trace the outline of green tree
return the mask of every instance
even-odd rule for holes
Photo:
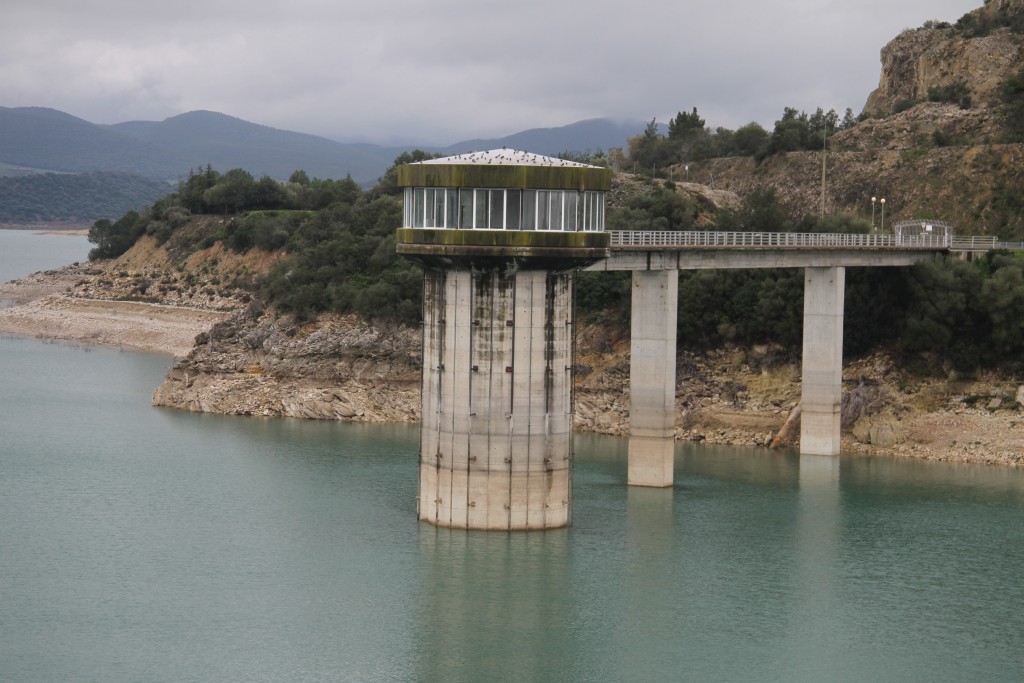
[[[674,141],[691,139],[705,132],[705,120],[699,116],[695,106],[690,113],[680,112],[668,123],[668,138]]]
[[[755,122],[751,122],[743,126],[736,130],[733,136],[733,140],[736,153],[742,156],[755,156],[763,150],[764,150],[768,142],[769,134],[761,125]]]
[[[910,352],[928,351],[947,357],[960,368],[974,369],[981,363],[984,351],[980,342],[988,337],[987,315],[974,303],[982,287],[982,276],[978,269],[964,262],[948,259],[923,261],[913,267],[908,276],[909,304],[901,336],[903,350]]]
[[[252,205],[256,190],[256,182],[250,173],[242,169],[231,169],[213,186],[203,193],[203,203],[211,209],[219,208],[221,213],[236,213]]]
[[[628,139],[628,149],[629,159],[634,169],[639,173],[656,175],[661,174],[662,170],[679,161],[678,149],[660,134],[656,119],[652,119],[646,126],[644,132]]]
[[[720,209],[715,218],[716,230],[739,232],[792,232],[795,226],[789,207],[782,201],[774,187],[756,187],[744,197],[739,207],[735,209]]]
[[[982,301],[988,315],[991,328],[990,345],[997,360],[1019,358],[1024,351],[1024,272],[1022,268],[1024,261],[1017,265],[1010,265],[999,268],[991,277],[985,281],[981,291]]]
[[[145,232],[148,221],[136,211],[129,211],[113,223],[107,219],[98,220],[91,227],[87,236],[89,242],[98,245],[87,254],[90,260],[115,258],[126,252]]]

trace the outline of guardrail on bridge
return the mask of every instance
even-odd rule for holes
[[[610,231],[610,246],[615,247],[713,247],[736,248],[868,248],[911,249],[931,248],[936,249],[951,248],[947,236],[929,234],[899,237],[891,234],[801,233],[774,232],[666,231]],[[991,238],[989,246],[975,248],[994,248],[995,238]],[[952,238],[957,239],[986,240],[990,238]]]

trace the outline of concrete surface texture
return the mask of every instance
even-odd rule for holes
[[[842,392],[842,356],[845,272],[844,267],[807,267],[805,273],[802,377],[802,401],[800,453],[810,455],[838,455],[840,451],[840,416]]]
[[[568,525],[571,517],[572,479],[572,274],[532,271],[432,269],[425,272],[423,385],[418,518],[443,527],[495,530],[552,529]]]
[[[632,273],[630,387],[630,435],[628,447],[628,485],[660,487],[673,486],[673,472],[675,413],[676,326],[678,293],[678,270],[640,271]]]

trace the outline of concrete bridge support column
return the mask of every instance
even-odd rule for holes
[[[632,286],[630,384],[630,434],[628,448],[628,485],[670,488],[673,484],[675,408],[676,332],[678,292],[678,270],[656,270],[652,271],[632,271]]]
[[[563,527],[570,523],[572,486],[572,274],[530,270],[445,270],[425,268],[422,409],[418,518],[442,527],[490,530],[519,530]]]
[[[845,273],[845,267],[806,267],[805,272],[802,375],[802,401],[800,453],[808,455],[838,455],[840,451],[840,418],[842,391],[842,355]]]

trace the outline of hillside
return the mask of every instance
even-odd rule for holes
[[[0,226],[52,225],[56,224],[86,226],[101,218],[120,216],[130,210],[142,210],[167,193],[170,188],[168,183],[139,176],[112,172],[90,172],[78,174],[30,174],[0,178]]]
[[[825,212],[844,213],[871,220],[871,196],[886,198],[887,222],[918,218],[941,218],[953,222],[962,234],[996,234],[1007,240],[1024,240],[1024,147],[1015,128],[1021,105],[1014,111],[1006,101],[1005,89],[1024,69],[1024,0],[993,0],[953,25],[933,25],[903,32],[881,50],[880,86],[870,94],[859,123],[830,137],[826,153]],[[797,151],[771,156],[761,162],[749,157],[731,157],[689,163],[689,179],[744,195],[759,187],[773,187],[785,198],[796,217],[821,211],[823,151]],[[683,170],[676,166],[676,178]]]

